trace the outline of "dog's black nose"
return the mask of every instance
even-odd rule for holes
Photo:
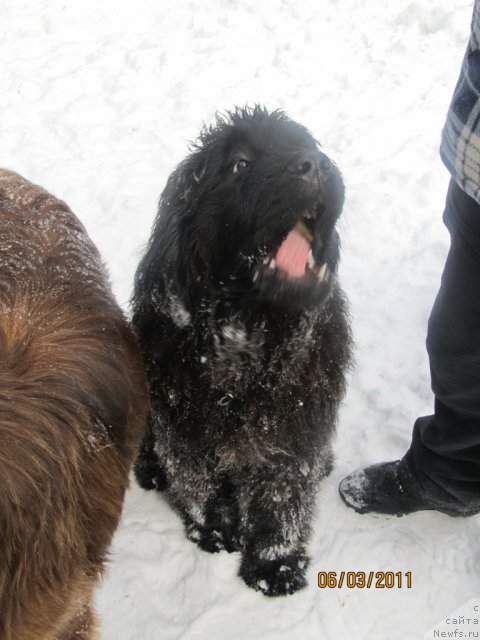
[[[319,151],[316,152],[302,153],[297,154],[292,158],[287,166],[287,169],[290,174],[302,177],[306,180],[314,180],[323,174],[328,173],[331,167],[331,161],[326,155]]]

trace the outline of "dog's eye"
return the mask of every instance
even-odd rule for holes
[[[248,167],[250,163],[247,160],[243,159],[239,159],[241,160],[237,160],[233,166],[233,168],[232,172],[235,173],[242,171]]]

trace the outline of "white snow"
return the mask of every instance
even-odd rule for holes
[[[211,122],[215,111],[258,101],[271,108],[280,107],[312,130],[341,168],[347,185],[347,202],[342,223],[343,253],[341,280],[351,302],[357,362],[340,420],[334,472],[322,485],[310,548],[307,590],[284,599],[269,599],[245,586],[237,576],[238,554],[207,555],[185,538],[181,524],[161,497],[132,486],[112,549],[110,568],[97,597],[103,640],[250,640],[335,639],[402,640],[421,638],[426,630],[480,592],[479,518],[457,519],[428,511],[399,519],[358,515],[341,504],[336,487],[343,476],[359,466],[402,456],[409,443],[413,419],[432,408],[424,340],[428,314],[437,289],[449,239],[440,220],[449,176],[438,158],[439,136],[468,37],[472,0],[397,0],[391,3],[366,0],[174,0],[101,0],[0,0],[0,165],[16,170],[67,201],[83,222],[105,258],[118,299],[127,306],[134,270],[147,240],[161,189],[174,165],[183,158],[202,121]],[[317,571],[412,571],[412,589],[318,589]]]
[[[189,312],[184,306],[177,296],[171,294],[169,297],[169,313],[171,317],[174,322],[178,327],[183,328],[189,325],[191,321],[191,317]]]

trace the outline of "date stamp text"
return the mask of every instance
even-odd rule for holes
[[[381,571],[374,572],[356,571],[319,571],[317,579],[319,589],[329,588],[368,589],[373,588],[377,589],[412,588],[412,573],[409,571],[405,572]]]

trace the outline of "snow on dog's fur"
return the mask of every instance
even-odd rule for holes
[[[82,226],[64,203],[10,171],[0,170],[0,639],[5,640],[89,640],[96,637],[91,600],[113,534],[119,520],[129,469],[142,437],[147,406],[147,394],[141,358],[136,341],[110,291],[99,255]]]
[[[258,108],[237,110],[203,131],[195,148],[171,175],[160,200],[159,211],[146,252],[138,268],[133,299],[134,324],[140,340],[151,389],[151,411],[148,431],[135,469],[142,487],[164,490],[184,520],[188,537],[206,551],[241,550],[240,574],[246,583],[270,596],[291,593],[305,585],[306,549],[318,481],[328,473],[332,464],[331,442],[350,357],[350,337],[345,299],[337,282],[339,243],[335,225],[343,207],[344,186],[338,169],[321,151],[310,133],[281,112],[270,113]]]

